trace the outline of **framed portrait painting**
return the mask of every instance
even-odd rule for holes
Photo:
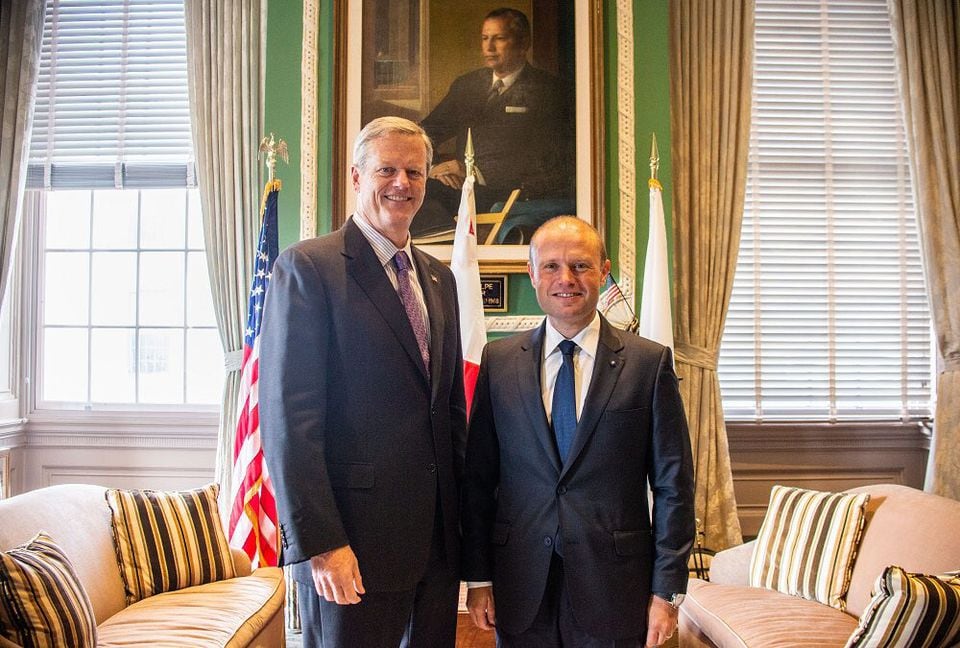
[[[480,266],[489,271],[524,272],[530,236],[549,217],[571,214],[602,228],[603,223],[601,6],[599,0],[517,0],[513,2],[445,0],[341,0],[337,17],[334,128],[335,144],[334,177],[344,179],[334,187],[334,225],[338,227],[355,208],[355,196],[350,179],[351,144],[362,126],[374,118],[390,115],[405,117],[422,125],[434,142],[435,154],[423,206],[410,228],[415,243],[437,257],[449,262],[465,166],[468,134],[474,155]]]

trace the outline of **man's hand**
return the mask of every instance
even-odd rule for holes
[[[437,180],[449,187],[455,189],[461,189],[465,176],[465,171],[460,160],[452,159],[433,166],[428,176]]]
[[[659,646],[673,636],[678,624],[678,611],[668,602],[661,598],[651,594],[648,609],[646,647],[652,647]]]
[[[347,545],[312,557],[310,561],[313,581],[318,595],[330,602],[334,602],[340,605],[360,603],[360,595],[365,593],[357,559],[351,547]]]
[[[491,630],[495,628],[495,607],[492,586],[469,588],[467,592],[467,600],[466,602],[469,613],[476,626],[484,630]]]

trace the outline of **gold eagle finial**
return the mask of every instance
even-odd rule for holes
[[[268,181],[272,181],[274,177],[277,158],[288,164],[289,160],[288,149],[284,139],[274,139],[274,133],[270,132],[269,136],[264,136],[261,141],[258,149],[261,157],[265,157],[265,163],[268,169]]]

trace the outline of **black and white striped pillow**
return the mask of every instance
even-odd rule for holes
[[[145,490],[108,490],[105,497],[111,509],[115,545],[128,605],[155,594],[230,578],[235,575],[230,549],[221,524],[217,507],[218,485],[211,484],[199,489],[176,492]]]
[[[94,648],[97,642],[96,622],[91,603],[66,555],[43,531],[26,544],[0,553],[0,635],[26,648]]]
[[[938,576],[910,573],[898,566],[888,566],[874,585],[873,598],[861,617],[857,628],[847,642],[846,648],[948,648],[960,645],[960,576],[952,574]]]
[[[863,493],[832,493],[775,485],[771,492],[769,506],[757,538],[750,565],[749,584],[816,601],[841,610],[845,608],[847,589],[864,522],[864,509],[870,495]]]

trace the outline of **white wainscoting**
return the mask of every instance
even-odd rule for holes
[[[11,481],[12,492],[16,493],[56,484],[84,483],[123,488],[179,489],[200,486],[214,480],[218,420],[215,413],[150,413],[136,414],[59,413],[30,419],[18,436],[14,454],[15,473]]]

